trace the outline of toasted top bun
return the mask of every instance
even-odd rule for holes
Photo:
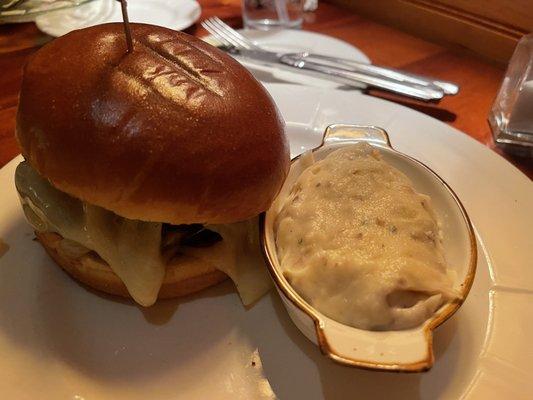
[[[17,117],[17,136],[24,156],[35,169],[58,189],[89,203],[103,207],[127,218],[176,224],[195,223],[228,223],[251,218],[267,208],[281,187],[289,168],[289,149],[284,133],[284,123],[271,97],[243,66],[219,50],[191,36],[165,28],[141,24],[131,24],[135,51],[128,53],[122,24],[104,24],[72,32],[46,45],[35,54],[25,67]]]

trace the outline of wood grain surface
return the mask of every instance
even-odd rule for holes
[[[457,82],[461,87],[460,93],[456,96],[446,98],[438,104],[424,104],[374,92],[370,94],[391,100],[427,114],[457,128],[502,155],[531,178],[533,178],[533,160],[514,157],[503,153],[495,147],[487,121],[488,114],[504,74],[504,69],[477,58],[470,53],[444,47],[361,17],[346,9],[321,1],[318,10],[305,15],[304,29],[332,36],[357,46],[375,63],[433,76]],[[0,166],[4,165],[19,153],[14,135],[18,91],[20,86],[23,65],[37,49],[52,38],[39,32],[33,23],[0,25]],[[199,0],[202,7],[202,19],[217,15],[235,28],[242,27],[240,0]],[[201,37],[207,33],[197,23],[185,32]]]
[[[344,5],[355,12],[373,19],[398,28],[418,36],[461,49],[467,49],[489,60],[506,65],[511,56],[516,45],[521,37],[529,32],[533,31],[533,3],[529,0],[376,0],[370,1],[348,0],[329,0],[334,3]]]

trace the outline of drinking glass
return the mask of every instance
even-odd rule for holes
[[[300,28],[302,24],[304,0],[242,0],[243,19],[245,28],[254,29],[266,30],[274,28]]]
[[[519,42],[510,61],[501,87],[489,116],[489,120],[496,143],[507,150],[523,155],[532,156],[533,152],[533,33],[523,37]]]

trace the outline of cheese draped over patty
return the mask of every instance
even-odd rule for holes
[[[415,191],[411,182],[405,175],[382,160],[379,153],[367,144],[358,144],[335,151],[322,160],[311,164],[298,178],[277,217],[275,224],[277,252],[285,277],[299,294],[314,307],[327,316],[344,324],[367,330],[394,330],[411,328],[424,322],[446,301],[458,296],[453,289],[453,280],[446,267],[437,219],[430,205],[430,198]]]
[[[142,306],[149,306],[155,303],[164,278],[166,261],[162,255],[162,223],[126,219],[100,207],[83,202],[56,189],[33,169],[26,161],[17,166],[15,181],[26,217],[35,230],[42,232],[56,232],[64,238],[65,246],[80,256],[90,251],[95,251],[124,283],[133,299]],[[223,225],[206,225],[207,228],[220,234],[222,240],[209,247],[197,248],[182,246],[179,252],[192,255],[225,273],[233,280],[244,304],[248,305],[256,301],[270,289],[271,283],[260,253],[256,218],[252,220]]]

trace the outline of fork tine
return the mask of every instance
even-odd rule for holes
[[[208,20],[211,24],[211,26],[216,28],[220,34],[224,36],[227,40],[231,40],[233,42],[231,43],[236,43],[238,47],[249,49],[250,48],[248,44],[240,39],[240,38],[236,36],[226,28],[225,24],[221,23],[221,21],[214,18],[212,18]]]
[[[217,37],[221,39],[224,43],[225,44],[229,43],[230,46],[240,48],[238,47],[242,47],[238,41],[234,40],[234,38],[225,34],[225,32],[220,29],[217,25],[213,24],[213,21],[212,21],[208,19],[208,20],[203,21],[202,25],[210,32]]]
[[[265,50],[262,48],[249,38],[244,35],[227,24],[219,18],[217,17],[213,17],[218,21],[220,25],[224,27],[227,31],[232,33],[235,37],[237,37],[244,42],[249,45],[251,49],[260,50]]]
[[[258,47],[255,43],[245,36],[236,30],[219,18],[219,17],[216,16],[211,18],[227,31],[232,33],[233,35],[249,45],[252,46]]]
[[[216,31],[208,24],[204,21],[200,23],[217,41],[221,42],[222,45],[229,47],[234,47],[234,46]]]
[[[241,43],[242,46],[248,49],[253,49],[260,50],[260,48],[254,43],[246,37],[232,28],[221,20],[217,18],[217,22],[218,26],[222,29],[229,35],[230,35]]]
[[[232,33],[232,34],[251,46],[255,46],[255,44],[249,39],[240,33],[222,20],[219,17],[215,16],[211,18],[211,19],[219,25],[219,26],[223,28],[227,31]]]
[[[213,29],[211,25],[208,20],[205,20],[201,22],[201,26],[205,28],[215,39],[221,42],[221,44],[226,45],[231,44],[225,38],[219,34],[217,30]]]
[[[225,33],[227,38],[231,37],[241,45],[239,46],[249,49],[259,49],[255,44],[225,23],[217,17],[211,18],[213,24],[217,26],[222,31]]]

